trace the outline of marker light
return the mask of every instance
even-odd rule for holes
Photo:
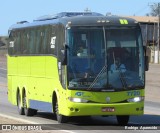
[[[111,21],[107,20],[103,19],[105,20],[97,20],[97,23],[109,23]]]
[[[85,99],[77,98],[70,97],[68,98],[71,102],[82,103],[87,103],[89,101]]]
[[[144,97],[135,97],[130,99],[126,100],[129,102],[139,102],[144,101]]]
[[[73,22],[69,21],[66,26],[66,28],[70,29],[72,23]]]

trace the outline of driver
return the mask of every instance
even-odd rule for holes
[[[114,62],[111,66],[110,68],[111,72],[118,71],[116,70],[120,71],[119,70],[122,72],[126,72],[126,68],[124,64],[122,64],[119,57],[117,57],[114,61]]]
[[[89,68],[87,68],[85,74],[84,78],[90,78],[94,76],[94,75],[93,71]]]

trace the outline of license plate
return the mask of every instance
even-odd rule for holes
[[[113,107],[102,107],[102,112],[114,112],[115,110],[115,108]]]

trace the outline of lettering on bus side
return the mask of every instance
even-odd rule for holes
[[[51,36],[51,40],[50,45],[51,43],[51,48],[55,48],[56,36],[52,37]]]
[[[13,49],[14,45],[14,41],[10,41],[9,43],[9,47],[12,47]]]
[[[127,91],[127,95],[130,96],[140,96],[141,92],[136,90],[134,91]]]

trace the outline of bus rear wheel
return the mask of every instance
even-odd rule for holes
[[[63,115],[59,114],[58,101],[56,101],[55,108],[55,112],[58,123],[66,123],[68,121],[68,117]]]
[[[129,115],[123,115],[121,116],[117,116],[117,120],[119,125],[127,125],[129,121]]]
[[[32,116],[36,114],[37,112],[38,111],[30,108],[28,108],[27,104],[26,100],[27,102],[26,92],[24,92],[23,97],[23,102],[24,110],[24,114],[27,116]]]
[[[18,91],[17,96],[17,102],[18,112],[20,115],[24,115],[24,108],[22,106],[20,93]]]

